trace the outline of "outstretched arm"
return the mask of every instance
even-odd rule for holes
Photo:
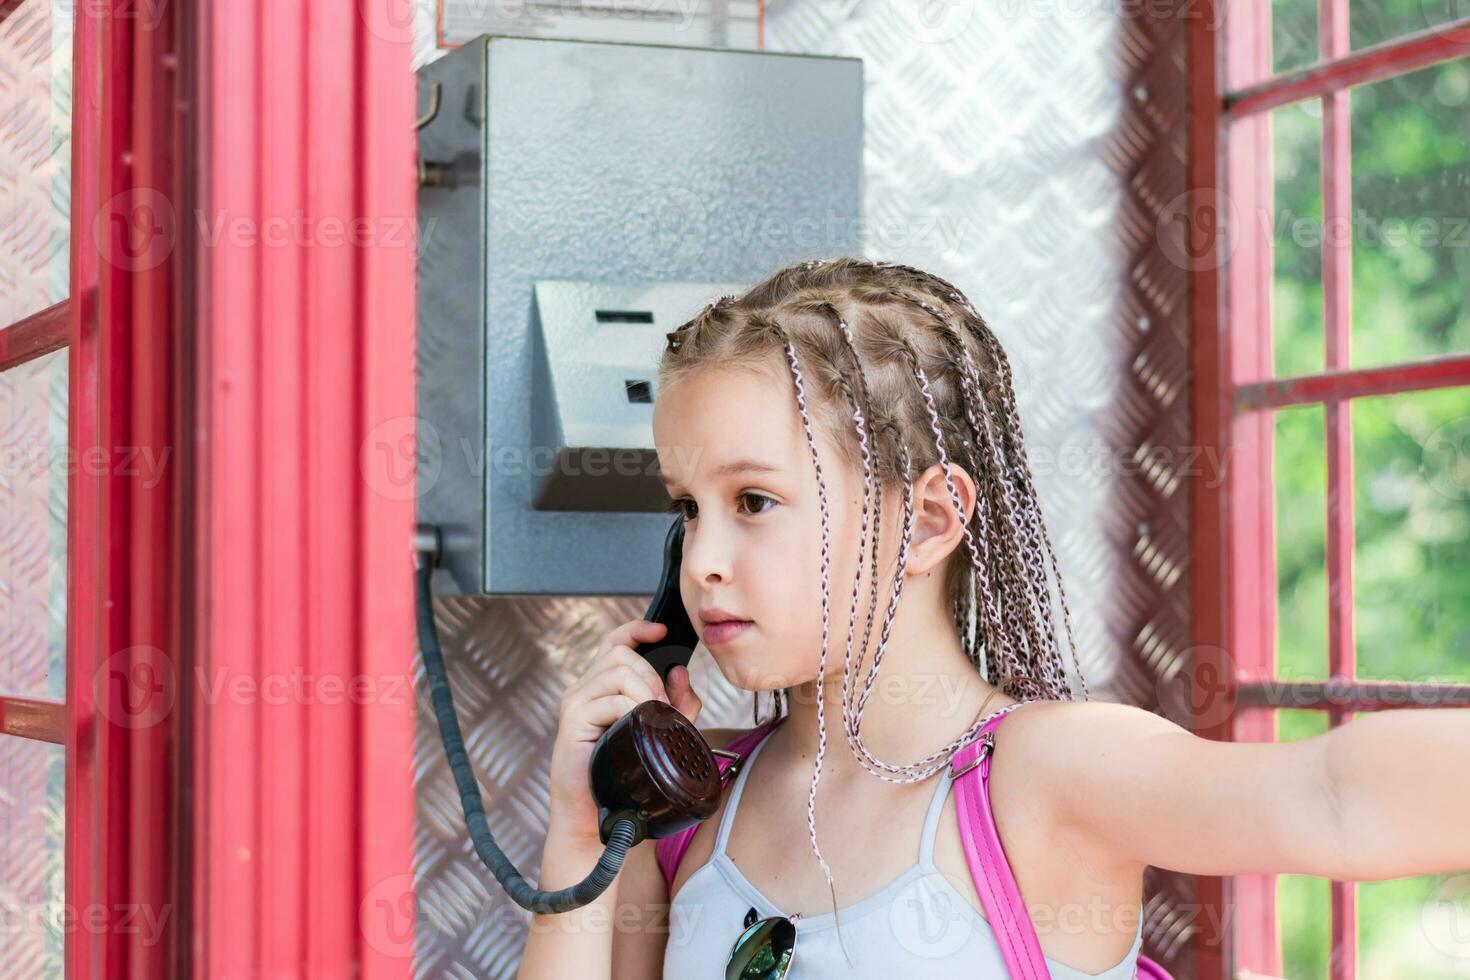
[[[1029,706],[1006,723],[1030,726],[1035,737],[1013,737],[1014,743],[1045,747],[1045,768],[1056,773],[1058,816],[1122,861],[1196,874],[1298,873],[1342,880],[1376,880],[1470,868],[1470,709],[1406,709],[1366,714],[1319,736],[1289,743],[1231,743],[1201,738],[1160,716],[1136,707],[1106,702],[1061,702]]]
[[[1349,873],[1332,875],[1343,880],[1371,880],[1470,869],[1470,708],[1406,709],[1367,713],[1323,735],[1328,776],[1340,815]]]

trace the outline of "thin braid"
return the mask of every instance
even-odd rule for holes
[[[868,615],[855,669],[852,664],[851,652],[866,541],[869,504],[872,494],[872,458],[869,451],[864,404],[871,410],[871,399],[861,367],[861,360],[852,331],[840,313],[829,304],[822,304],[820,310],[838,329],[850,355],[857,388],[855,393],[838,372],[835,382],[851,405],[862,459],[864,478],[863,516],[858,551],[858,565],[855,579],[844,667],[842,700],[844,731],[856,731],[852,708],[851,681],[854,671],[861,672],[871,636],[877,608],[881,523],[881,497],[873,507],[873,534],[870,566],[872,570]],[[878,658],[876,653],[869,677],[876,675]],[[892,623],[886,621],[883,633],[885,638]],[[895,598],[889,609],[897,608]]]
[[[977,458],[993,463],[1000,490],[999,499],[1011,520],[1000,520],[1001,552],[1009,566],[1014,560],[1026,574],[1018,591],[1028,600],[1022,610],[1028,628],[1023,635],[1033,647],[1029,661],[1042,670],[1049,682],[1048,688],[1067,690],[1065,678],[1059,673],[1059,664],[1046,654],[1055,650],[1055,631],[1050,612],[1050,595],[1046,584],[1044,567],[1026,558],[1035,552],[1027,549],[1027,543],[1040,544],[1039,540],[1026,542],[1027,514],[1032,512],[1025,505],[991,431],[988,404],[981,393],[978,370],[960,333],[940,310],[926,301],[900,294],[901,299],[918,307],[935,320],[956,350],[958,374],[965,397],[960,400],[977,447],[982,446],[989,450],[989,459],[977,451]],[[978,403],[982,408],[978,418],[975,407]]]
[[[1027,503],[1022,509],[1023,518],[1032,543],[1039,541],[1046,553],[1062,606],[1064,629],[1085,701],[1091,698],[1081,666],[1059,564],[1040,510],[1038,496],[1031,481],[1020,420],[1013,393],[1013,382],[1008,360],[1003,349],[969,299],[955,286],[941,276],[911,266],[890,262],[875,262],[873,267],[896,269],[937,293],[945,295],[968,314],[968,320],[962,319],[966,328],[973,334],[994,363],[1002,382],[999,387],[1001,406],[1007,425],[1001,427],[1002,439],[1015,460],[1014,477],[1019,486],[1021,499]],[[1050,591],[1043,587],[1043,607],[1048,635],[1054,635],[1054,625],[1050,615]],[[1028,563],[1035,550],[1024,550]],[[1069,698],[1071,688],[1063,687]]]
[[[999,589],[992,588],[990,576],[1007,553],[1003,546],[1002,557],[993,562],[989,547],[992,536],[988,513],[983,501],[978,501],[973,519],[980,529],[981,563],[979,567],[972,566],[970,582],[984,602],[985,618],[979,621],[985,635],[986,671],[987,679],[996,686],[1003,686],[999,667],[1015,660],[1009,640],[1013,632],[999,605]],[[994,462],[993,442],[988,429],[988,420],[983,423],[977,422],[970,401],[979,398],[978,385],[965,387],[966,398],[962,399],[974,444],[972,457],[976,476],[982,490],[996,487],[998,473],[987,467]],[[968,634],[968,589],[963,589],[959,598],[961,609],[956,615],[960,626]],[[933,317],[933,307],[926,303],[915,301],[903,294],[898,294],[902,299],[914,303]],[[968,652],[979,668],[978,651],[972,647]],[[991,458],[986,456],[985,448],[992,448]],[[962,382],[968,380],[961,374]]]
[[[1053,574],[1057,583],[1058,596],[1062,606],[1064,626],[1069,648],[1083,692],[1083,700],[1090,700],[1090,694],[1081,666],[1059,564],[1044,520],[1039,513],[1039,499],[1031,480],[1019,415],[1013,394],[1013,382],[1008,360],[999,342],[985,326],[983,319],[968,298],[954,285],[936,274],[898,263],[882,262],[878,266],[898,269],[924,281],[937,284],[942,292],[964,309],[975,326],[971,328],[996,365],[1002,379],[1001,390],[1002,409],[1006,412],[1009,429],[1003,428],[1003,437],[1010,444],[1009,432],[1014,434],[1014,457],[1017,462],[1017,475],[1023,491],[1036,506],[1035,520]]]
[[[1033,540],[1038,536],[1048,557],[1050,567],[1056,580],[1059,600],[1062,606],[1064,626],[1069,648],[1081,686],[1084,700],[1090,700],[1090,694],[1082,668],[1073,632],[1070,613],[1058,561],[1039,506],[1039,497],[1031,479],[1019,414],[1014,397],[1009,362],[997,340],[987,330],[978,335],[995,362],[1003,382],[1000,387],[1002,408],[1006,415],[1007,425],[1002,427],[1002,437],[1016,462],[1015,474],[1022,493],[1031,503],[1027,518],[1033,529]]]
[[[834,880],[830,868],[821,853],[815,828],[815,799],[826,742],[824,709],[825,695],[825,668],[829,631],[829,521],[826,492],[809,414],[806,406],[803,381],[795,347],[782,327],[772,324],[782,336],[794,382],[796,398],[816,476],[822,523],[822,553],[821,569],[823,592],[822,613],[823,617],[822,642],[818,665],[817,684],[818,745],[815,759],[813,777],[807,804],[807,816],[810,839],[819,864],[828,882],[839,943],[842,937]]]

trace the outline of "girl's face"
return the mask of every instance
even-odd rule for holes
[[[742,690],[772,690],[815,679],[822,638],[822,517],[817,481],[792,382],[748,371],[710,368],[660,393],[654,408],[653,429],[662,475],[671,499],[685,519],[680,593],[692,623],[726,679]],[[863,484],[861,469],[849,473],[813,422],[828,507],[830,608],[827,676],[840,678],[861,530]],[[901,500],[893,493],[898,509],[884,511],[879,602],[881,623],[901,529]],[[716,607],[751,624],[728,639],[712,637],[701,615]],[[870,580],[865,567],[853,657],[866,619]],[[907,586],[900,609],[908,604]]]

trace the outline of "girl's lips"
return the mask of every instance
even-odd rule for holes
[[[702,638],[707,646],[727,642],[744,632],[747,626],[753,625],[751,621],[731,620],[708,625],[705,630]]]

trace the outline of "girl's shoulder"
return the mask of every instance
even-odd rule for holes
[[[1180,728],[1152,711],[1132,705],[1098,700],[1037,700],[1013,709],[995,730],[991,769],[992,795],[997,787],[1013,790],[1023,787],[1035,813],[1047,813],[1056,831],[1072,833],[1079,845],[1116,860],[1098,837],[1097,815],[1119,809],[1118,803],[1127,797],[1142,767],[1153,764],[1134,750],[1140,739]],[[1098,756],[1112,756],[1112,766],[1107,780],[1095,777]],[[1086,770],[1094,770],[1093,778],[1085,778]]]
[[[1157,720],[1157,716],[1144,709],[1122,703],[1094,700],[1063,700],[1041,699],[1017,704],[994,730],[994,756],[992,771],[996,771],[1005,759],[1028,772],[1063,777],[1073,769],[1078,752],[1085,749],[1096,751],[1099,741],[1135,726],[1140,715]]]

